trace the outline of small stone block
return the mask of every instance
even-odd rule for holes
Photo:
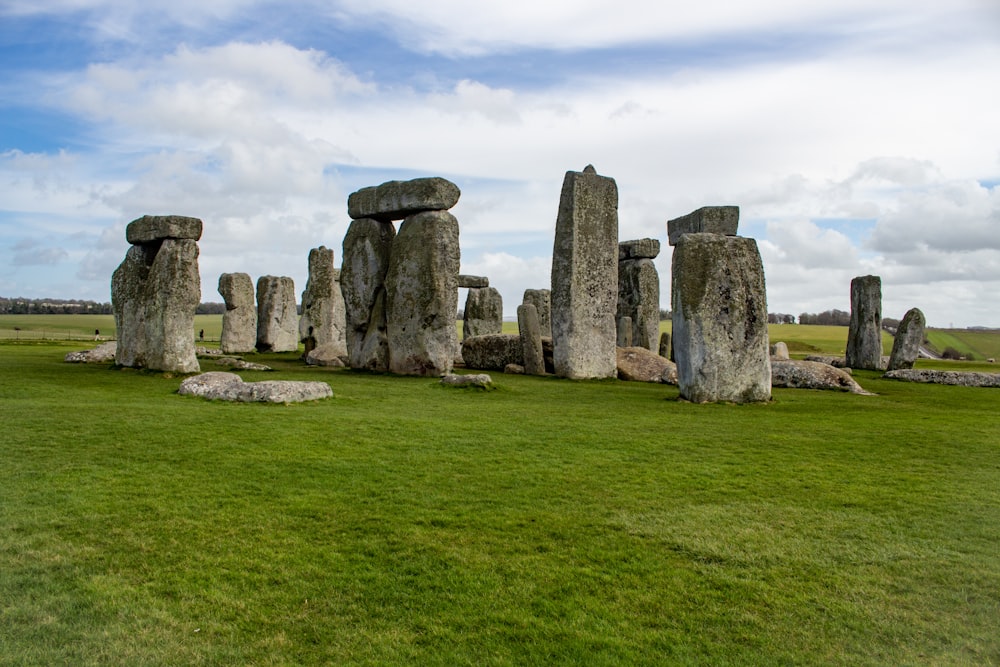
[[[619,261],[630,259],[654,259],[660,254],[660,244],[659,240],[650,238],[643,239],[624,241],[619,243]]]
[[[458,277],[458,284],[459,288],[484,288],[489,287],[489,281],[488,277],[475,276],[471,275],[461,274]]]
[[[668,243],[673,247],[684,234],[695,233],[711,233],[729,236],[736,236],[739,218],[739,206],[707,206],[698,209],[687,215],[668,221]]]
[[[169,239],[199,240],[202,234],[203,224],[201,220],[197,218],[181,216],[151,216],[147,215],[130,222],[126,229],[126,237],[129,244],[136,245]]]

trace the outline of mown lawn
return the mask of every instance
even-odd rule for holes
[[[0,344],[0,641],[0,665],[447,664],[714,664],[998,664],[1000,648],[1000,391],[897,383],[860,371],[855,377],[877,397],[779,389],[768,406],[694,405],[678,402],[674,386],[494,375],[498,391],[445,390],[432,380],[303,367],[293,354],[255,356],[279,370],[243,377],[323,380],[332,384],[334,399],[290,406],[221,404],[178,396],[179,378],[61,362],[70,345]]]

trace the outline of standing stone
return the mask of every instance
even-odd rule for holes
[[[201,297],[197,241],[201,235],[203,225],[200,219],[180,216],[145,216],[130,223],[126,230],[126,238],[132,244],[123,261],[112,276],[112,300],[118,334],[116,365],[190,374],[200,370],[194,346],[194,316]]]
[[[526,289],[524,293],[522,303],[534,305],[537,313],[539,324],[540,332],[543,337],[551,337],[552,333],[551,326],[551,291],[548,289]]]
[[[737,234],[739,215],[739,206],[708,206],[700,208],[689,214],[675,219],[669,220],[667,224],[669,245],[675,246],[683,235],[690,233],[710,233],[729,236],[733,236]]]
[[[258,324],[257,331],[257,350],[261,352],[279,352],[296,351],[298,347],[298,335],[297,328],[298,320],[293,279],[289,277],[261,276],[257,283]]]
[[[257,315],[254,292],[254,285],[250,276],[245,273],[225,273],[220,276],[218,290],[226,305],[226,310],[223,316],[220,348],[224,354],[244,354],[255,350],[257,334]]]
[[[851,314],[845,358],[846,366],[855,369],[881,370],[883,368],[881,326],[881,279],[877,276],[869,275],[854,278],[851,283]]]
[[[616,377],[616,327],[615,318],[618,276],[618,191],[614,179],[598,175],[592,166],[588,165],[583,172],[567,172],[563,184],[556,226],[551,274],[552,332],[556,375],[574,379]]]
[[[455,318],[458,302],[458,279],[460,264],[459,228],[457,219],[446,211],[430,211],[412,215],[404,220],[394,241],[385,280],[386,289],[386,318],[389,347],[389,371],[405,375],[438,376],[451,372],[458,344]]]
[[[785,342],[780,341],[773,344],[770,349],[770,354],[773,360],[790,360],[789,351],[787,345]]]
[[[768,342],[766,297],[763,267],[756,243],[753,239],[707,233],[688,233],[678,240],[672,258],[672,336],[681,398],[697,403],[727,401],[739,403],[766,401],[770,399],[771,381]]]
[[[345,303],[346,319],[346,341],[350,368],[384,372],[389,370],[389,355],[386,322],[386,293],[385,280],[396,232],[392,223],[367,218],[352,220],[344,239],[340,284]]]
[[[909,309],[900,322],[897,328],[887,370],[912,369],[919,354],[919,350],[924,338],[925,318],[921,310],[917,308]]]
[[[545,375],[545,366],[539,321],[537,310],[533,304],[528,303],[518,306],[517,311],[519,333],[523,350],[524,370],[527,375]]]
[[[632,318],[628,316],[618,317],[617,322],[616,347],[629,348],[633,347],[633,329]]]
[[[632,322],[632,339],[635,346],[642,347],[655,352],[657,348],[659,331],[659,274],[652,260],[659,254],[660,245],[658,240],[649,238],[619,243],[618,292],[617,318],[630,317]]]
[[[302,295],[302,312],[299,322],[299,339],[305,346],[306,354],[319,347],[323,347],[326,355],[347,358],[345,303],[340,284],[340,273],[334,266],[334,251],[323,246],[310,250],[308,261],[309,275],[306,287]]]
[[[463,338],[491,334],[498,334],[502,332],[503,316],[503,309],[502,298],[498,290],[491,287],[469,287],[464,311],[463,326]]]
[[[660,336],[659,341],[658,352],[660,356],[669,359],[671,358],[671,338],[669,332],[663,332]]]

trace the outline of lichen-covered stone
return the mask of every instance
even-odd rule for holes
[[[551,291],[548,289],[527,289],[524,291],[522,303],[534,305],[538,316],[539,328],[541,336],[546,337],[551,337]]]
[[[147,215],[133,221],[126,226],[126,237],[129,244],[136,245],[148,244],[168,239],[198,241],[202,235],[203,227],[203,222],[197,218],[182,216],[151,216]]]
[[[617,317],[619,321],[626,317],[631,318],[631,340],[633,345],[656,351],[659,337],[659,315],[660,281],[658,272],[652,260],[648,258],[619,260],[618,269],[618,288]]]
[[[523,372],[532,375],[544,375],[546,370],[543,350],[541,333],[537,310],[533,304],[528,303],[518,306],[517,311],[518,324],[523,358]]]
[[[116,363],[121,366],[144,368],[168,372],[191,373],[199,370],[194,341],[194,315],[200,300],[200,279],[198,265],[198,247],[196,241],[188,239],[168,239],[147,244],[130,246],[125,259],[112,276],[112,298],[118,335]]]
[[[345,303],[348,363],[351,368],[383,372],[389,369],[389,359],[385,303],[386,295],[385,280],[396,232],[393,224],[368,218],[352,220],[344,238],[340,284]]]
[[[318,347],[325,347],[327,356],[347,357],[345,301],[340,286],[340,272],[334,267],[334,251],[323,246],[311,249],[308,257],[309,275],[306,287],[302,295],[302,307],[299,322],[299,339],[305,346],[306,353]]]
[[[400,220],[416,213],[425,211],[448,210],[456,204],[460,196],[460,191],[457,185],[443,178],[431,177],[402,181],[390,181],[377,186],[367,187],[352,193],[348,199],[348,214],[353,219],[371,218],[383,221]]]
[[[632,318],[628,316],[619,316],[616,322],[617,329],[616,334],[616,346],[619,348],[628,347],[632,347]]]
[[[914,382],[939,384],[970,387],[983,387],[996,388],[1000,387],[1000,373],[996,373],[952,371],[921,369],[897,369],[885,373],[883,377],[891,379]]]
[[[645,347],[618,347],[617,352],[617,372],[619,380],[632,381],[677,384],[677,365]]]
[[[196,396],[211,400],[245,402],[292,403],[317,400],[332,397],[334,392],[326,382],[276,381],[246,382],[236,374],[227,372],[208,372],[186,379],[181,383],[178,394]]]
[[[107,363],[114,362],[117,346],[117,341],[108,341],[97,346],[90,350],[80,351],[67,353],[64,358],[64,361],[70,363]]]
[[[491,390],[495,388],[493,384],[491,376],[487,374],[468,374],[464,375],[452,374],[446,374],[441,378],[440,383],[446,386],[461,388],[470,388],[487,390]]]
[[[762,402],[770,399],[771,379],[768,344],[766,295],[763,267],[757,245],[753,239],[707,233],[684,234],[676,244],[672,261],[672,339],[681,397],[692,402]]]
[[[924,338],[925,318],[921,310],[917,308],[909,309],[900,322],[897,328],[887,368],[889,370],[907,369],[912,368],[918,356]]]
[[[520,335],[512,334],[490,334],[466,338],[462,342],[462,357],[467,368],[486,370],[495,370],[502,371],[509,364],[525,365],[523,346]]]
[[[772,375],[772,387],[785,388],[847,391],[851,393],[866,395],[872,395],[858,384],[849,373],[844,370],[822,362],[799,360],[787,360],[773,359],[771,363]]]
[[[293,278],[285,276],[261,276],[257,282],[258,327],[256,347],[259,352],[278,352],[297,351],[299,342],[298,335],[298,317]]]
[[[572,379],[607,378],[616,376],[616,324],[615,317],[618,289],[618,190],[614,179],[597,174],[590,165],[582,172],[567,172],[564,179],[557,218],[552,261],[551,282],[552,333],[556,375]]]
[[[224,354],[244,354],[255,350],[257,337],[257,313],[253,280],[247,273],[222,273],[219,278],[218,291],[224,299],[226,310],[223,315],[220,348]]]
[[[460,264],[459,227],[456,218],[446,211],[428,211],[410,216],[404,220],[394,241],[385,280],[387,292],[386,316],[390,372],[404,375],[439,376],[451,371],[458,342],[455,320],[458,298],[458,276]]]
[[[659,341],[658,350],[659,356],[669,359],[671,358],[671,340],[669,332],[663,332],[660,336]]]
[[[878,276],[868,275],[854,278],[851,283],[851,316],[845,356],[846,366],[856,369],[879,370],[884,368],[883,362],[881,329],[882,313],[881,280]]]
[[[668,245],[675,246],[683,235],[691,233],[709,233],[735,237],[738,228],[739,206],[707,206],[698,209],[687,215],[667,221]]]
[[[464,310],[463,325],[463,338],[467,337],[501,333],[503,322],[503,305],[501,295],[497,289],[490,287],[473,287],[468,289],[468,293]]]
[[[484,288],[489,287],[489,281],[488,277],[464,274],[460,274],[458,278],[458,284],[459,288]]]
[[[770,353],[772,360],[789,360],[789,351],[786,343],[781,341],[771,344]]]
[[[660,241],[652,238],[643,238],[643,239],[624,241],[619,243],[619,261],[634,259],[654,259],[659,255],[661,248]]]

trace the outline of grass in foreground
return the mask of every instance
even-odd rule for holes
[[[500,390],[488,393],[443,389],[432,380],[305,368],[290,355],[261,355],[278,373],[244,373],[246,378],[322,379],[334,387],[335,399],[291,406],[219,404],[176,395],[179,380],[140,372],[63,364],[64,345],[0,345],[0,457],[0,664],[684,664],[997,664],[1000,660],[1000,390],[903,384],[856,373],[876,397],[779,389],[765,406],[693,405],[676,402],[676,387],[495,375]]]

